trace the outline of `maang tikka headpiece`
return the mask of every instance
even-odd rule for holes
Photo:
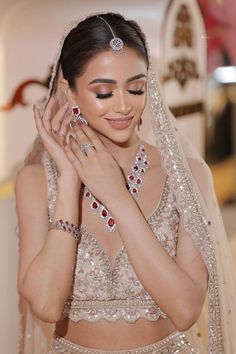
[[[109,28],[113,36],[113,37],[110,42],[110,46],[114,52],[115,51],[117,53],[121,52],[124,46],[124,43],[122,39],[118,37],[116,37],[111,27],[107,21],[102,17],[101,16],[97,16],[97,18],[101,19]]]

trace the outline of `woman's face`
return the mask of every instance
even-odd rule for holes
[[[89,63],[84,74],[76,79],[76,89],[73,93],[73,100],[78,103],[82,114],[87,120],[90,126],[100,135],[120,144],[131,143],[137,138],[134,127],[138,124],[144,109],[146,101],[146,92],[147,70],[146,64],[143,58],[130,48],[124,47],[123,51],[118,54],[109,50],[95,56]]]

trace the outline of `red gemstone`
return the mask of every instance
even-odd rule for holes
[[[102,216],[105,217],[109,214],[108,213],[104,208],[102,211]]]
[[[138,165],[137,167],[136,165],[132,168],[137,171],[138,169]]]
[[[114,226],[114,219],[112,218],[111,217],[108,221],[108,225],[111,227]]]
[[[141,161],[141,157],[138,157],[138,161]]]
[[[72,107],[72,111],[74,115],[79,115],[80,113],[80,111],[78,107]]]
[[[134,192],[132,193],[137,193],[137,189],[135,188],[134,187],[132,191]]]
[[[129,178],[129,180],[134,180],[134,176],[132,175],[130,175]]]
[[[140,184],[142,182],[141,179],[138,178],[136,182],[138,184]]]
[[[87,191],[85,195],[86,197],[90,197],[91,193],[90,195],[90,192]]]
[[[98,207],[98,206],[97,202],[93,202],[92,204],[92,208],[95,209],[99,208]]]

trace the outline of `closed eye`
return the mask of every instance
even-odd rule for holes
[[[137,95],[141,95],[145,92],[144,91],[140,89],[141,90],[129,90],[131,89],[127,90],[130,94]]]
[[[113,96],[113,93],[111,92],[107,93],[103,93],[105,94],[98,93],[96,94],[96,98],[100,99],[104,99],[109,98]],[[140,89],[141,90],[131,90],[129,89],[127,90],[130,94],[135,95],[141,95],[145,92],[144,91]]]
[[[99,93],[96,94],[96,98],[101,99],[103,99],[108,98],[113,96],[113,93],[111,92],[107,93],[103,94]]]

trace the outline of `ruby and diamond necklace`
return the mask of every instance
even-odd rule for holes
[[[148,158],[145,151],[144,146],[140,144],[136,155],[135,160],[126,178],[126,187],[133,197],[137,197],[138,193],[143,181],[143,176],[147,169],[149,164]],[[93,213],[99,215],[103,221],[110,232],[114,230],[116,226],[115,220],[106,207],[95,198],[86,186],[84,186],[84,195],[90,202],[90,206]]]

